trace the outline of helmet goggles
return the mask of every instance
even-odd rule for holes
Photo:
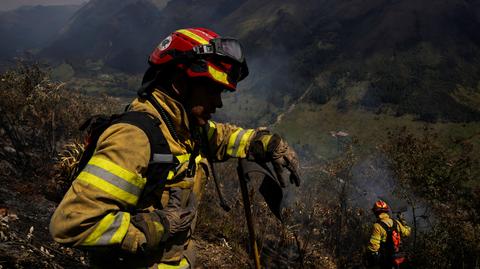
[[[194,47],[193,50],[196,54],[200,56],[205,55],[205,56],[214,55],[222,57],[226,57],[241,64],[245,59],[242,47],[238,40],[231,38],[214,38],[209,41],[209,44],[205,44],[199,45]]]
[[[196,46],[192,49],[194,54],[199,58],[213,58],[215,62],[219,62],[226,63],[229,67],[228,76],[230,81],[236,83],[241,80],[245,78],[248,74],[248,68],[246,64],[245,57],[243,52],[243,48],[240,43],[236,39],[230,38],[215,38],[210,40],[208,44],[201,44]]]

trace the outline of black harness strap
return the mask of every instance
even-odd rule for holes
[[[114,120],[111,124],[120,123],[127,123],[135,126],[139,128],[147,135],[150,145],[151,151],[149,164],[145,176],[147,178],[147,182],[142,193],[141,199],[149,195],[153,191],[158,188],[162,188],[165,186],[169,172],[179,164],[178,160],[174,157],[164,136],[159,127],[161,121],[157,118],[145,112],[130,111],[125,113],[120,117]]]
[[[126,112],[119,117],[112,121],[112,125],[119,123],[125,123],[133,125],[141,129],[147,136],[150,143],[151,150],[150,161],[153,157],[153,154],[163,152],[165,152],[165,146],[167,146],[167,152],[170,152],[168,145],[159,127],[161,123],[159,119],[155,118],[147,113],[143,112],[134,111]]]

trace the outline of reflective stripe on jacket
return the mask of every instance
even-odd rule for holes
[[[146,181],[144,177],[150,158],[150,148],[147,136],[137,127],[124,123],[119,123],[111,126],[100,136],[95,153],[84,169],[74,181],[55,211],[50,221],[50,231],[55,241],[68,245],[89,247],[94,246],[118,246],[126,236],[138,236],[139,232],[137,228],[130,224],[130,218],[135,210],[154,210],[166,205],[168,201],[168,191],[156,191],[149,199],[139,200]],[[170,117],[181,141],[174,140],[157,111],[148,101],[136,98],[130,105],[130,110],[148,112],[162,121],[160,128],[169,145],[171,152],[181,161],[179,167],[169,175],[166,187],[178,187],[192,190],[199,202],[208,171],[206,157],[196,157],[196,173],[194,178],[185,178],[185,171],[188,165],[189,153],[193,151],[194,141],[191,139],[187,114],[182,105],[157,89],[153,95]],[[209,145],[215,161],[222,161],[232,157],[246,157],[249,141],[253,136],[254,130],[247,130],[228,124],[216,123],[210,120],[208,131]],[[171,242],[167,241],[160,257],[152,257],[152,263],[159,264],[163,262],[181,262],[190,241],[190,235],[181,242]]]

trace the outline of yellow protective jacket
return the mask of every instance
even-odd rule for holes
[[[130,221],[132,211],[145,209],[151,211],[162,208],[168,201],[168,190],[157,190],[147,199],[138,200],[146,182],[145,175],[150,157],[150,146],[146,134],[138,127],[125,123],[118,123],[109,127],[99,138],[95,152],[85,168],[74,181],[55,211],[50,221],[50,232],[55,241],[72,246],[98,250],[107,249],[123,250],[131,253],[128,257],[130,268],[140,267],[165,268],[164,263],[181,263],[176,267],[167,268],[182,268],[186,263],[184,252],[190,247],[190,235],[174,242],[165,242],[164,246],[160,246],[158,253],[150,254],[146,257],[137,253],[135,248],[125,246],[125,242],[134,242],[144,235]],[[194,178],[185,178],[185,171],[188,165],[188,157],[194,146],[190,131],[186,112],[181,104],[159,90],[155,90],[153,95],[170,117],[181,141],[175,141],[159,114],[149,101],[137,98],[130,104],[130,110],[147,112],[161,121],[160,128],[169,145],[171,152],[183,164],[167,181],[166,188],[177,187],[191,190],[199,201],[208,173],[206,156],[196,157],[196,172]],[[246,158],[250,140],[253,136],[255,130],[239,128],[233,125],[210,122],[208,131],[209,145],[214,161],[222,161],[232,157]],[[114,261],[116,257],[109,256],[109,260]]]
[[[386,241],[387,233],[383,227],[378,223],[373,223],[373,230],[369,242],[368,246],[368,250],[372,252],[378,252],[380,248],[381,243],[385,243]],[[402,238],[409,236],[411,232],[411,228],[405,224],[397,220],[394,220],[386,213],[381,213],[378,218],[378,220],[384,222],[388,227],[392,227],[394,221],[396,221],[400,233]]]

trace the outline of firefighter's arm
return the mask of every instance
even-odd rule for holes
[[[375,223],[373,226],[372,234],[371,235],[368,246],[368,250],[371,252],[378,252],[380,248],[380,244],[382,240],[382,238],[385,238],[386,237],[386,233],[379,224]]]
[[[53,215],[50,224],[50,231],[55,241],[65,244],[76,246],[97,246],[120,245],[130,251],[135,252],[137,247],[146,240],[144,234],[131,224],[132,215],[126,209],[136,205],[147,179],[141,176],[148,164],[150,155],[150,149],[147,136],[138,127],[122,123],[110,127],[100,136],[95,153],[86,166],[74,181]]]
[[[244,158],[248,157],[248,159],[263,163],[267,162],[271,162],[277,175],[279,182],[282,187],[286,186],[283,172],[285,167],[290,173],[290,181],[299,187],[300,183],[300,178],[298,174],[298,170],[299,164],[297,156],[294,150],[288,146],[287,142],[277,134],[273,134],[264,128],[255,129],[243,129],[233,125],[217,123],[209,120],[207,135],[210,145],[210,151],[214,153],[215,161],[220,161],[225,160],[231,157]]]
[[[410,236],[411,232],[411,229],[407,224],[405,220],[394,220],[397,221],[398,226],[402,236],[406,237]]]
[[[207,135],[211,152],[215,161],[224,161],[231,157],[238,158],[244,158],[247,156],[247,152],[250,141],[255,131],[254,129],[244,129],[231,124],[217,123],[213,121],[208,121]]]

